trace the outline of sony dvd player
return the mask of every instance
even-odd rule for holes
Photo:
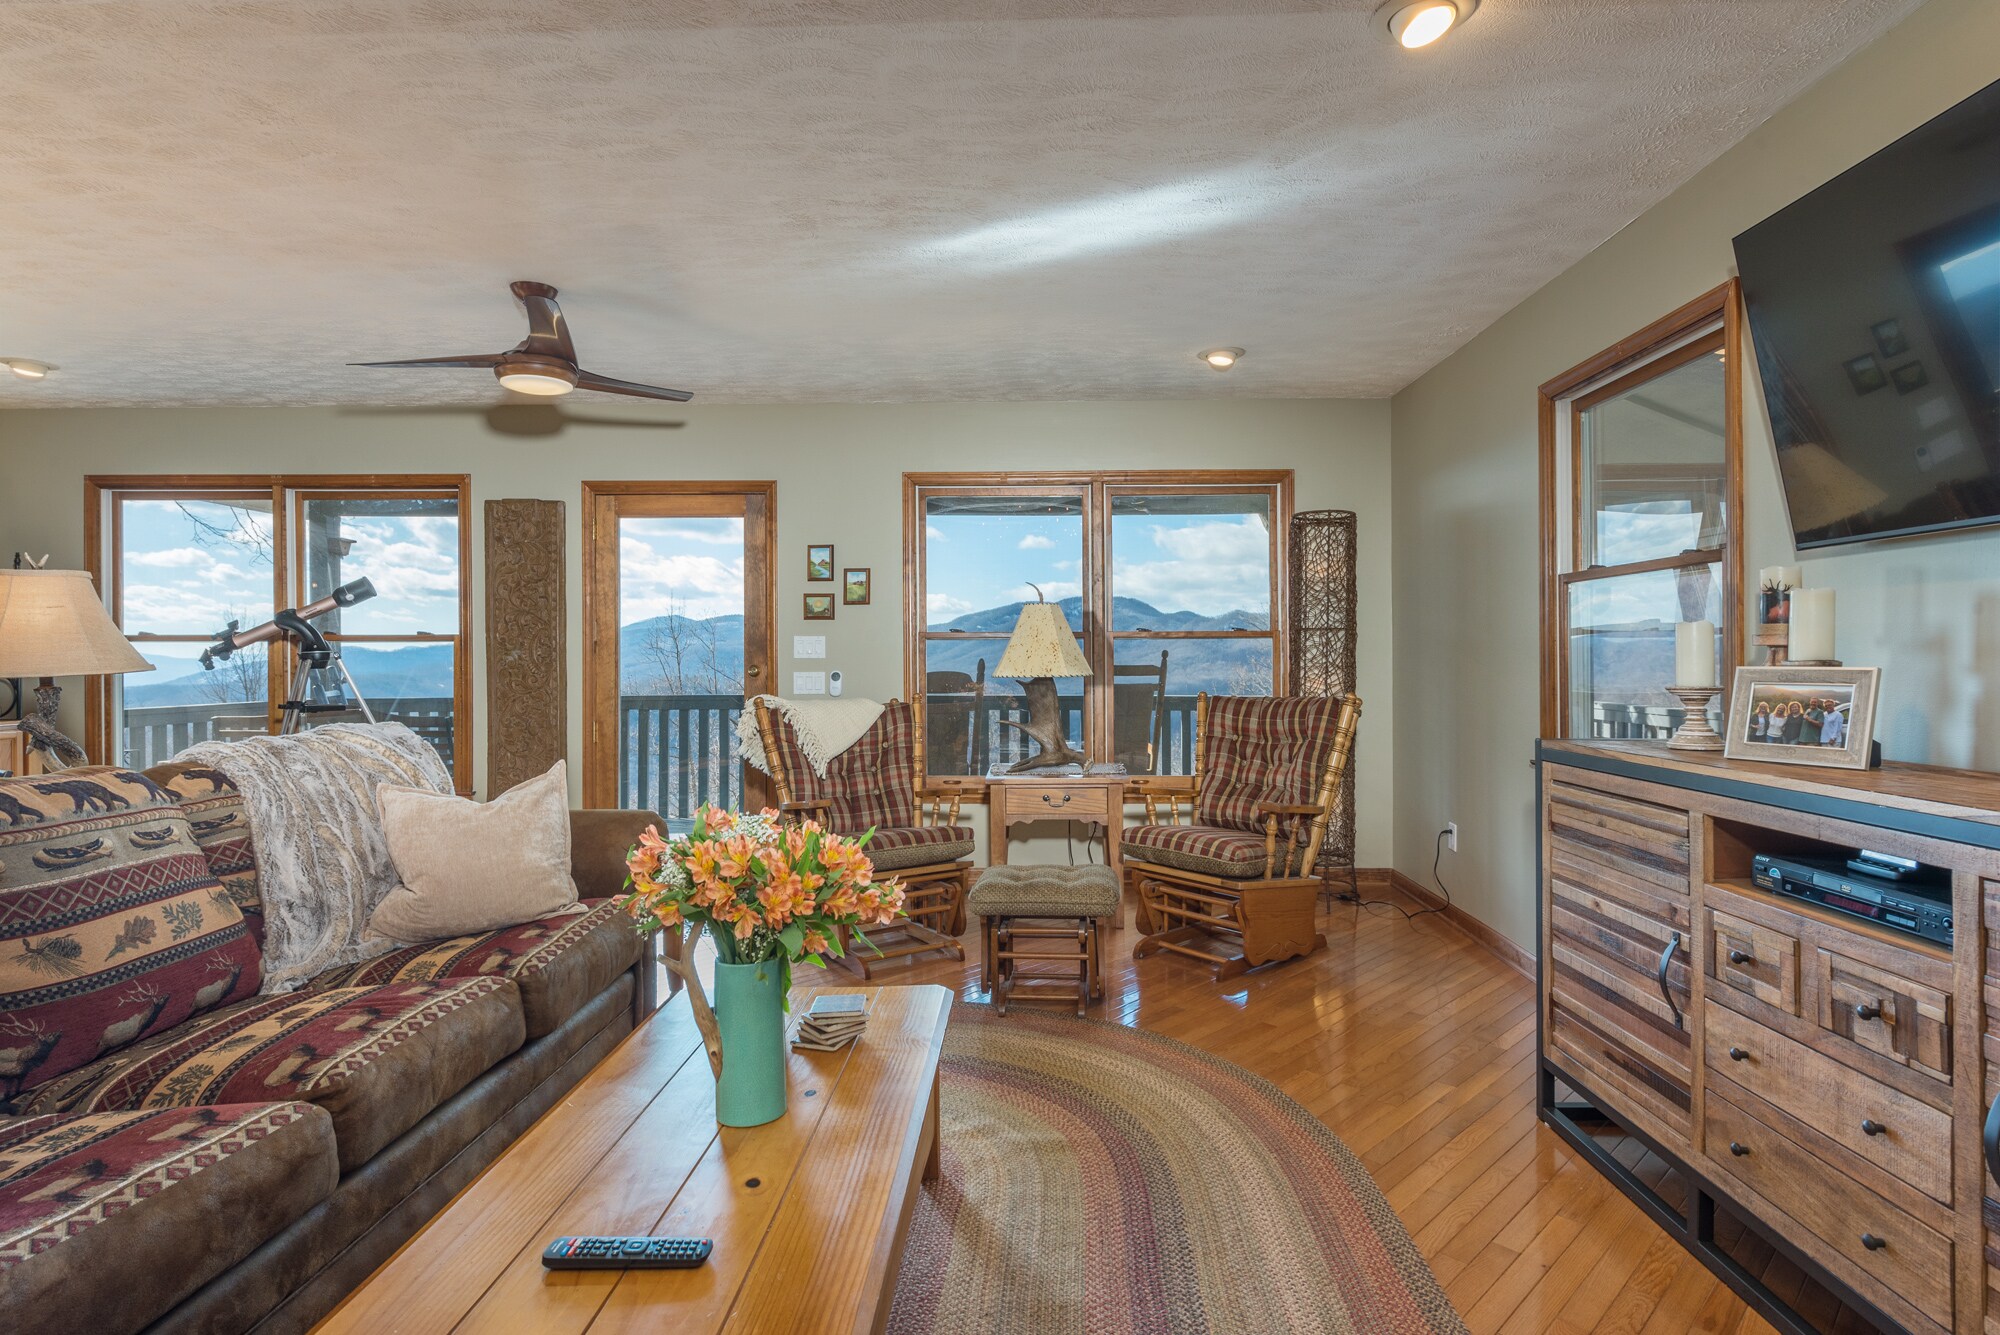
[[[1898,875],[1873,875],[1856,870],[1856,861],[1759,855],[1753,861],[1753,882],[1762,889],[1816,903],[1826,908],[1949,947],[1954,939],[1949,873],[1937,868],[1897,868]]]

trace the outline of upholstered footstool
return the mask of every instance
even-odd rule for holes
[[[1107,867],[1000,865],[982,871],[967,900],[970,913],[982,920],[982,983],[1003,1016],[1012,999],[1072,1001],[1080,1017],[1090,1002],[1103,996],[1101,919],[1117,916],[1121,895],[1119,878]]]

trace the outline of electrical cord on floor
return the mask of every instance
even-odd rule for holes
[[[1441,829],[1436,837],[1434,849],[1433,878],[1444,898],[1444,903],[1420,909],[1413,912],[1394,901],[1365,899],[1358,896],[1351,897],[1344,895],[1340,897],[1355,905],[1359,909],[1373,911],[1382,908],[1392,909],[1402,914],[1407,922],[1422,916],[1445,913],[1453,904],[1451,892],[1441,878],[1441,860],[1443,845],[1448,831]]]

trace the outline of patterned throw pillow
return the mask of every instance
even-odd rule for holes
[[[237,905],[253,940],[262,948],[264,936],[264,916],[246,800],[230,778],[215,768],[170,762],[146,769],[145,776],[170,791],[187,815],[196,844],[206,856],[210,870]]]
[[[86,768],[0,781],[0,1107],[33,1087],[203,1011],[252,996],[260,986],[259,954],[234,901],[214,877],[174,796],[140,774],[116,768]]]

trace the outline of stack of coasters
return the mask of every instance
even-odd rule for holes
[[[792,1046],[794,1050],[833,1051],[852,1043],[862,1034],[866,1021],[867,997],[857,994],[815,996],[808,1013],[797,1023]]]

